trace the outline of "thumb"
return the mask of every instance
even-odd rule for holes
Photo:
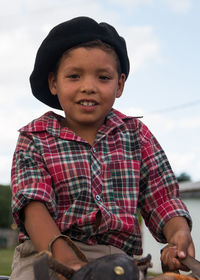
[[[186,254],[184,250],[178,250],[178,257],[182,259],[186,257]]]
[[[188,245],[187,247],[187,242],[182,241],[184,242],[179,242],[177,245],[177,253],[178,257],[182,259],[186,257],[187,253],[187,249]]]
[[[195,255],[195,249],[194,244],[192,240],[192,239],[183,239],[179,241],[177,245],[177,255],[178,257],[183,259],[184,257],[185,259],[188,253],[189,255],[194,257]]]

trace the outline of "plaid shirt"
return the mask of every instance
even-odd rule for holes
[[[183,202],[179,199],[178,186],[165,154],[155,138],[144,124],[136,118],[126,116],[116,110],[112,109],[108,115],[104,124],[99,130],[93,147],[66,127],[61,128],[60,121],[62,117],[52,112],[47,113],[21,129],[19,138],[13,160],[12,175],[12,188],[13,192],[12,207],[14,218],[21,231],[20,240],[28,238],[23,225],[23,207],[33,199],[45,203],[51,215],[55,221],[61,232],[65,233],[73,239],[90,244],[109,244],[120,248],[130,255],[142,253],[142,248],[140,228],[137,216],[137,209],[139,208],[147,226],[155,238],[160,242],[166,242],[162,230],[167,220],[175,216],[185,216],[191,224],[190,216]],[[95,225],[97,220],[100,220],[99,226]]]

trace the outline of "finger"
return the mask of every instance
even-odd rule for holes
[[[164,271],[175,271],[177,268],[177,258],[176,260],[177,254],[177,248],[173,246],[174,247],[169,247],[165,248],[165,249],[162,255],[162,259],[163,267]]]
[[[183,243],[179,243],[177,246],[177,254],[180,259],[182,259],[186,257],[187,251],[187,247],[188,247],[185,243],[187,242]]]
[[[191,242],[185,249],[183,245],[182,249],[180,246],[180,250],[178,247],[178,258],[183,259],[188,255],[192,256],[193,258],[195,255],[195,248],[193,243],[191,240]]]
[[[188,253],[190,256],[194,256],[195,254],[195,250],[194,245],[192,240],[191,235],[186,235],[184,236],[178,240],[177,244],[175,245],[177,245],[178,253],[178,257],[181,259],[186,257]]]
[[[173,259],[174,258],[178,257],[177,256],[177,248],[175,247],[168,247],[165,251],[163,257],[164,262],[166,263]]]
[[[178,256],[180,259],[184,259],[187,255],[189,246],[190,246],[191,240],[189,243],[187,238],[183,238],[182,240],[181,238],[177,245],[177,252]]]

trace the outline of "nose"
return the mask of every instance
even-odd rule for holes
[[[96,92],[96,86],[95,79],[92,77],[86,77],[82,80],[81,87],[81,92],[84,93],[91,94]]]

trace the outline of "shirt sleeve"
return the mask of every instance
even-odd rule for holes
[[[52,184],[51,179],[42,157],[38,148],[32,139],[30,135],[28,135],[21,133],[19,137],[16,149],[14,154],[13,159],[11,174],[12,200],[11,205],[14,219],[19,228],[22,232],[26,233],[24,226],[24,217],[23,210],[26,205],[31,201],[39,201],[44,202],[52,217],[56,220],[57,215],[56,202],[56,198]]]
[[[186,218],[190,227],[192,226],[192,220],[186,207],[179,197],[179,187],[176,179],[165,153],[156,139],[144,124],[141,123],[140,135],[141,139],[141,153],[142,160],[141,164],[139,206],[146,225],[154,237],[158,242],[165,243],[166,240],[163,234],[163,228],[166,222],[170,219],[177,216],[181,216]]]

